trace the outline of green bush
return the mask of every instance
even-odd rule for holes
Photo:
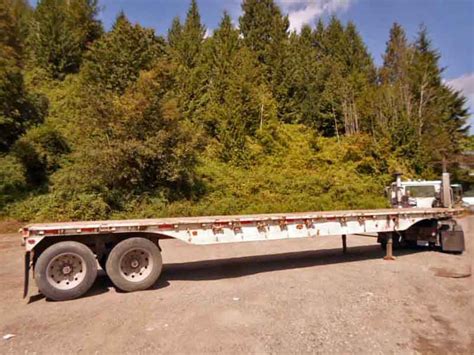
[[[48,195],[36,196],[15,205],[9,210],[14,217],[26,220],[69,220],[115,218],[145,218],[175,216],[286,212],[387,207],[383,191],[391,178],[369,137],[362,135],[340,139],[319,137],[302,125],[279,125],[272,134],[272,138],[267,137],[261,144],[258,137],[250,142],[251,151],[248,160],[239,166],[220,160],[211,146],[200,155],[196,175],[198,183],[194,185],[193,197],[170,200],[170,195],[160,188],[139,194],[117,195],[98,180],[91,182],[89,173],[93,167],[86,165],[81,171],[80,164],[65,166],[53,175],[51,191]],[[273,149],[266,149],[270,144]]]
[[[0,156],[0,210],[8,203],[14,201],[26,188],[26,184],[25,171],[21,163],[14,157],[10,155]]]

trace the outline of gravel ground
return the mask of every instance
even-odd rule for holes
[[[11,339],[0,339],[0,353],[149,353],[153,352],[180,353],[384,353],[474,353],[474,286],[471,274],[473,258],[474,215],[460,219],[465,231],[467,250],[463,255],[453,255],[425,249],[396,252],[397,261],[382,261],[383,252],[373,239],[356,236],[348,236],[348,254],[342,255],[340,237],[324,237],[316,239],[207,246],[190,246],[174,240],[162,242],[165,271],[153,289],[134,293],[117,292],[102,272],[92,289],[84,298],[65,302],[47,302],[31,285],[29,298],[22,301],[22,248],[17,234],[0,234],[0,249],[2,264],[0,271],[0,335],[15,334]]]

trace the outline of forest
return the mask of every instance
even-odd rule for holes
[[[394,172],[402,172],[405,178],[437,179],[444,158],[455,180],[469,186],[474,182],[457,164],[457,157],[464,149],[473,149],[474,141],[469,135],[467,98],[443,82],[440,55],[423,24],[415,38],[409,39],[401,25],[394,23],[389,31],[382,65],[377,67],[354,23],[344,23],[334,16],[303,27],[300,32],[290,31],[288,18],[273,0],[242,0],[242,14],[236,22],[224,11],[219,26],[208,33],[201,20],[197,1],[191,0],[185,19],[175,18],[166,35],[157,35],[154,30],[131,22],[123,12],[118,14],[112,27],[107,32],[98,17],[101,4],[96,0],[39,0],[33,9],[26,0],[0,0],[0,217],[28,221],[75,220],[274,212],[385,207],[384,187],[392,181]]]

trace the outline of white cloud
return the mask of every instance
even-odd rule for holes
[[[208,38],[212,36],[213,32],[213,30],[208,28],[207,27],[204,35],[204,38]]]
[[[301,27],[305,24],[311,24],[319,17],[325,14],[330,14],[339,11],[343,11],[347,10],[353,0],[279,0],[279,3],[284,11],[288,13],[290,24],[290,30],[300,31]]]
[[[468,73],[470,74],[465,74],[457,78],[452,79],[447,81],[448,85],[457,90],[462,92],[467,99],[467,103],[469,107],[469,110],[471,114],[470,120],[471,130],[472,135],[474,132],[474,73]]]

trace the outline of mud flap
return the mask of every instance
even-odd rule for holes
[[[460,252],[462,253],[465,249],[464,233],[460,225],[455,225],[452,229],[448,230],[443,230],[440,232],[441,246],[443,251],[450,252]]]
[[[30,260],[30,252],[26,252],[25,254],[24,263],[24,285],[23,298],[26,298],[29,288],[29,280]]]

